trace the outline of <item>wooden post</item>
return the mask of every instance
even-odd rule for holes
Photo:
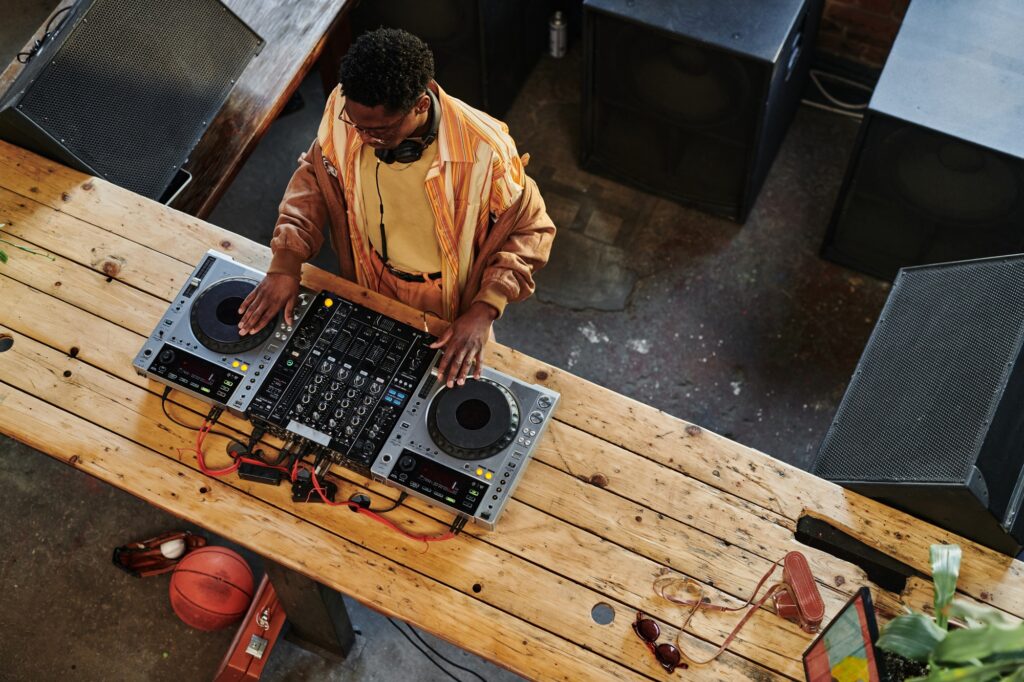
[[[291,625],[285,639],[326,659],[341,662],[347,657],[355,641],[355,635],[340,593],[298,573],[264,558],[265,570]]]

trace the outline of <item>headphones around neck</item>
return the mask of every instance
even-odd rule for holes
[[[418,161],[427,147],[434,142],[438,134],[440,113],[439,100],[428,88],[426,92],[432,102],[429,117],[429,132],[421,139],[410,138],[403,140],[395,149],[375,149],[375,156],[381,161],[387,164],[391,164],[396,162],[406,164]]]

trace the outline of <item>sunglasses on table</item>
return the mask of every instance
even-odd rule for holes
[[[644,616],[642,612],[637,612],[635,621],[632,625],[634,631],[641,640],[645,643],[661,666],[670,674],[677,669],[685,669],[689,666],[682,660],[682,655],[675,645],[665,642],[658,644],[657,641],[661,635],[660,626],[653,620]]]

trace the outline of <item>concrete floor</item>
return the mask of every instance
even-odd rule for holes
[[[806,469],[826,429],[887,294],[887,285],[821,260],[817,254],[856,131],[855,121],[801,107],[750,217],[742,227],[583,172],[577,167],[580,111],[578,53],[561,60],[543,59],[506,118],[522,152],[531,153],[529,172],[537,178],[560,232],[549,267],[539,274],[537,296],[509,309],[495,331],[501,342]],[[144,503],[12,441],[0,438],[0,585],[0,680],[55,679],[188,680],[210,678],[232,638],[232,632],[202,633],[184,626],[169,609],[166,576],[136,581],[115,569],[108,560],[113,546],[186,525]],[[276,216],[276,205],[297,157],[313,136],[324,99],[315,77],[301,86],[307,107],[276,122],[211,217],[210,221],[266,243]],[[330,664],[285,642],[273,652],[265,680],[448,680],[377,613],[350,602],[353,621],[361,633],[354,652],[343,664]],[[446,656],[492,681],[519,678],[427,636]],[[259,557],[245,555],[259,571]]]

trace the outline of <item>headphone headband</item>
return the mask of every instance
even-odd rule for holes
[[[431,90],[427,89],[426,93],[431,100],[430,121],[430,127],[426,135],[420,140],[410,138],[403,140],[395,149],[375,149],[375,156],[381,161],[387,164],[398,163],[414,163],[420,159],[425,149],[436,140],[438,134],[440,121],[440,108],[438,99]]]

